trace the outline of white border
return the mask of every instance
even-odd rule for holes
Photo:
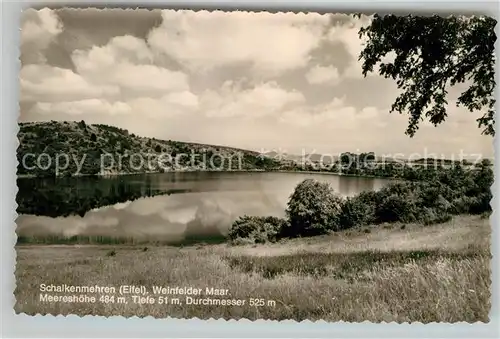
[[[39,316],[15,315],[13,309],[15,301],[13,293],[15,286],[14,270],[16,261],[14,248],[16,208],[15,197],[17,190],[15,178],[17,164],[15,153],[18,143],[16,136],[18,130],[17,121],[19,111],[18,104],[19,38],[19,20],[22,9],[29,7],[113,7],[130,8],[145,7],[187,9],[230,9],[284,11],[350,12],[389,13],[402,14],[409,13],[432,14],[486,14],[498,18],[499,4],[495,1],[414,1],[334,1],[191,1],[144,1],[140,3],[131,1],[90,1],[86,2],[68,1],[45,2],[41,1],[0,1],[2,45],[0,59],[1,97],[0,133],[1,141],[1,191],[0,230],[2,266],[0,299],[2,303],[1,324],[2,337],[49,337],[53,338],[88,337],[102,338],[107,337],[129,338],[140,337],[288,337],[391,338],[500,338],[500,321],[498,279],[499,256],[498,203],[499,183],[496,179],[492,189],[494,197],[492,201],[494,212],[491,218],[492,230],[492,305],[489,324],[478,323],[474,324],[460,323],[452,324],[434,323],[425,325],[420,323],[406,324],[389,323],[377,324],[367,322],[361,323],[339,323],[286,321],[212,320],[204,321],[196,319],[185,320],[177,319],[132,318],[87,316],[83,318],[76,316]],[[495,158],[495,172],[499,165],[499,159]],[[497,150],[498,136],[495,140],[495,151]],[[499,24],[495,29],[499,37]],[[499,90],[497,85],[496,98]],[[499,44],[497,39],[497,53]]]

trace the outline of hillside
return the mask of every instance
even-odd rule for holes
[[[136,136],[126,130],[111,126],[99,124],[93,125],[83,122],[52,121],[48,122],[37,122],[21,123],[18,135],[19,145],[17,152],[18,164],[18,175],[29,176],[66,176],[154,172],[161,172],[179,170],[267,170],[275,168],[280,164],[276,160],[260,157],[257,152],[228,147],[175,141]]]

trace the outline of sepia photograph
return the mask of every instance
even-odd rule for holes
[[[265,12],[208,10],[43,8],[26,10],[21,14],[17,167],[16,265],[15,312],[21,314],[174,318],[276,320],[343,322],[488,322],[491,305],[491,226],[495,123],[495,19],[487,16],[441,15],[401,15],[366,13]]]

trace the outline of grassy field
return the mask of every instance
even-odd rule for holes
[[[488,219],[477,216],[460,216],[445,224],[429,226],[393,224],[347,231],[320,237],[289,240],[274,244],[236,246],[222,245],[199,245],[186,247],[102,246],[18,246],[16,304],[15,311],[30,314],[122,315],[127,316],[181,317],[251,319],[348,321],[447,322],[487,322],[490,305],[490,227]],[[121,286],[119,285],[169,286],[229,289],[229,295],[221,298],[246,299],[245,306],[164,305],[103,303],[85,304],[41,303],[39,287],[41,283],[50,284]],[[250,298],[263,299],[263,306],[248,306]]]

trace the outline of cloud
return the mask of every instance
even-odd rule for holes
[[[171,93],[159,98],[151,98],[147,97],[135,98],[125,101],[118,101],[110,102],[104,99],[90,99],[74,101],[54,102],[37,102],[31,110],[32,113],[46,115],[50,114],[73,115],[81,115],[85,116],[94,115],[109,116],[128,115],[132,115],[141,119],[145,117],[158,118],[172,116],[188,112],[193,112],[198,106],[198,97],[189,92],[179,92],[177,93]]]
[[[121,102],[116,102],[110,103],[101,99],[88,99],[77,101],[52,103],[48,102],[38,102],[32,109],[33,112],[40,114],[57,114],[80,115],[96,114],[103,115],[105,114],[112,115],[131,114],[131,107],[127,103]]]
[[[436,128],[423,122],[416,136],[410,140],[404,133],[408,123],[408,115],[389,114],[388,109],[398,95],[393,81],[371,74],[369,79],[362,79],[361,64],[357,59],[364,45],[357,35],[360,26],[370,23],[370,17],[364,16],[361,20],[345,15],[330,15],[278,13],[163,11],[163,22],[137,37],[135,25],[124,36],[125,28],[120,28],[118,37],[104,38],[99,29],[90,34],[86,29],[101,12],[83,17],[78,29],[62,26],[56,11],[28,11],[23,14],[22,51],[23,68],[20,73],[22,121],[83,119],[89,123],[102,123],[119,126],[139,135],[166,139],[218,144],[253,149],[282,147],[292,152],[303,147],[315,148],[319,152],[355,150],[389,152],[403,152],[420,151],[427,146],[435,152],[453,152],[459,148],[493,154],[490,139],[481,137],[475,119],[481,115],[450,106],[448,120]],[[67,53],[69,69],[53,67],[45,63],[42,55],[58,51]],[[86,47],[74,41],[84,39]],[[114,16],[107,14],[109,20]]]
[[[314,106],[308,105],[299,106],[293,109],[283,112],[279,118],[279,121],[286,124],[304,127],[309,127],[317,125],[320,125],[331,122],[338,122],[343,121],[337,125],[350,126],[356,113],[356,109],[354,107],[345,105],[344,98],[335,98],[325,104],[319,104]]]
[[[23,12],[21,21],[21,50],[24,61],[30,63],[42,63],[46,60],[42,53],[50,44],[63,30],[63,26],[59,18],[52,9],[45,8],[44,9],[38,10],[29,9]]]
[[[227,80],[219,91],[207,90],[201,95],[200,103],[203,110],[208,117],[232,117],[236,116],[259,117],[270,115],[277,113],[285,108],[298,103],[303,103],[305,99],[302,93],[294,90],[290,91],[284,90],[275,82],[260,83],[249,89],[242,89],[239,83]]]
[[[69,101],[89,99],[100,97],[104,97],[115,96],[119,94],[119,87],[105,84],[97,86],[87,81],[86,79],[70,70],[44,65],[39,65],[31,64],[23,67],[20,72],[21,101],[39,101],[48,102]]]
[[[338,84],[340,79],[338,69],[332,66],[324,66],[316,65],[309,70],[306,76],[307,81],[311,84]]]
[[[132,111],[137,117],[144,116],[148,116],[154,118],[170,117],[194,112],[198,107],[198,97],[192,93],[187,91],[182,92],[170,93],[158,98],[142,97],[129,100],[128,102],[132,109]]]
[[[169,91],[181,91],[189,89],[188,76],[180,71],[174,71],[154,65],[154,55],[147,45],[145,41],[131,36],[122,36],[111,39],[107,45],[101,47],[95,46],[89,50],[77,50],[73,52],[72,59],[79,74],[97,84],[106,84],[116,86],[136,96],[162,94]]]
[[[360,55],[369,39],[365,35],[360,38],[359,35],[359,30],[363,27],[370,25],[373,16],[362,15],[360,19],[356,19],[351,15],[345,15],[349,17],[346,24],[332,26],[326,35],[326,39],[331,42],[337,42],[343,45],[351,58],[350,62],[347,68],[342,72],[341,76],[348,78],[361,79],[364,77],[362,73],[362,60],[358,60]],[[393,61],[395,57],[395,53],[388,53],[380,62],[389,62]],[[379,76],[379,67],[377,63],[372,72],[367,73],[367,76]]]
[[[278,13],[274,14],[262,12],[257,13],[236,11],[232,12],[215,11],[211,12],[205,11],[180,11],[166,10],[162,12],[163,22],[158,28],[152,30],[149,35],[148,41],[152,48],[174,58],[190,70],[202,72],[227,65],[246,63],[252,65],[253,69],[261,74],[275,75],[297,68],[306,66],[310,58],[309,53],[320,44],[322,32],[328,24],[329,20],[328,15],[311,14]]]
[[[75,50],[71,56],[77,71],[40,64],[30,64],[23,67],[20,73],[21,101],[57,102],[77,102],[83,100],[100,98],[109,101],[126,100],[143,97],[164,100],[160,97],[167,97],[167,101],[178,104],[189,101],[188,106],[197,105],[189,88],[188,76],[182,72],[169,70],[152,64],[153,54],[144,40],[129,36],[115,37],[107,44],[101,47],[95,46],[88,50]]]
[[[293,109],[284,111],[279,117],[279,122],[283,124],[299,127],[307,127],[316,131],[321,130],[333,132],[338,131],[353,131],[374,128],[383,127],[384,123],[380,116],[380,109],[370,106],[359,109],[351,105],[346,104],[345,97],[339,98],[337,97],[326,103],[315,105],[306,105],[298,106]]]

